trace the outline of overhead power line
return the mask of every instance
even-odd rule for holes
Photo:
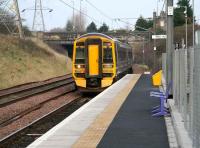
[[[72,6],[63,0],[59,0],[59,1],[67,6],[72,9],[80,13],[80,12],[81,11],[76,8]],[[95,19],[87,14],[83,12],[81,12],[81,14],[87,17],[93,21],[97,23],[102,24],[101,22]]]
[[[119,29],[122,28],[121,26],[115,18],[114,21],[115,23]],[[113,30],[114,30],[114,29],[113,28]]]
[[[95,11],[97,11],[103,16],[108,19],[112,22],[112,28],[113,26],[113,22],[115,22],[115,24],[119,27],[117,28],[122,28],[118,22],[116,21],[117,20],[109,16],[97,7],[88,0],[85,0],[87,3],[95,9],[97,10]],[[114,28],[113,27],[113,29],[114,29]]]
[[[134,18],[114,18],[114,19],[127,20],[136,20],[140,18],[140,17],[136,17]],[[146,18],[142,17],[144,19],[152,19],[152,17],[148,17]]]
[[[103,16],[111,20],[112,21],[114,19],[112,18],[106,14],[101,10],[98,8],[93,4],[89,1],[87,0],[85,0],[88,4],[94,8]]]
[[[142,30],[148,31],[154,33],[146,28],[141,27],[136,25],[134,25],[128,22],[124,21],[120,19],[117,19],[117,21],[119,21],[134,27],[137,28],[144,29]]]
[[[32,31],[44,31],[42,32],[46,31],[45,27],[44,14],[44,13],[42,12],[47,11],[50,13],[54,10],[53,9],[46,7],[43,6],[42,1],[43,0],[34,0],[34,6],[29,8],[26,8],[21,11],[23,14],[26,11],[34,11],[33,20],[32,27]]]

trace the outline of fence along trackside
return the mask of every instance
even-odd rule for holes
[[[195,148],[199,148],[200,146],[200,90],[199,92],[200,84],[200,45],[199,45],[194,48],[187,49],[183,49],[175,50],[173,56],[173,93],[175,104],[176,107],[182,116],[182,117],[184,121],[184,125],[189,134],[189,135],[193,142],[193,147]],[[163,57],[163,70],[164,78],[166,75],[166,69],[165,71],[166,63],[166,55],[164,52]]]

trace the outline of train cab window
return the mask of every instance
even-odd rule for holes
[[[76,46],[84,46],[84,42],[78,42],[77,41]]]
[[[121,61],[125,61],[126,59],[126,52],[125,48],[121,47],[120,46],[119,53],[119,60]]]
[[[78,64],[84,64],[85,62],[85,48],[83,48],[77,47],[76,52],[76,56],[75,63]]]
[[[113,63],[112,49],[113,48],[106,47],[108,48],[104,48],[103,51],[103,63]]]

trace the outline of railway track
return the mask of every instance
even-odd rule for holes
[[[27,146],[50,129],[60,122],[76,110],[84,104],[89,100],[92,99],[89,97],[80,96],[78,97],[73,99],[72,101],[65,104],[47,114],[36,120],[30,124],[22,128],[15,132],[0,140],[0,147],[6,148],[15,147],[25,147]]]
[[[63,76],[36,83],[31,83],[18,86],[8,89],[0,90],[0,106],[2,118],[1,116],[0,121],[0,132],[1,130],[0,148],[13,147],[25,147],[35,140],[35,139],[43,134],[64,119],[81,106],[90,99],[93,97],[83,96],[75,89],[75,86],[71,74]],[[14,112],[7,112],[7,108],[12,111],[14,106]],[[22,110],[21,108],[25,102],[26,106]]]
[[[64,76],[58,77],[44,81],[31,83],[27,84],[21,85],[14,87],[8,89],[0,90],[0,107],[6,106],[7,105],[21,100],[34,95],[46,92],[47,91],[58,88],[62,86],[68,85],[74,83],[73,79],[71,74],[69,74]]]
[[[55,101],[60,102],[56,100],[60,97],[64,96],[73,92],[76,90],[71,74],[63,76],[62,76],[51,79],[44,81],[31,83],[18,86],[3,90],[0,90],[0,112],[1,110],[0,116],[1,114],[0,121],[0,139],[5,136],[18,129],[17,126],[13,128],[9,129],[8,127],[16,122],[25,116],[30,114],[35,111],[40,110],[44,106],[50,102]]]
[[[6,126],[15,121],[32,112],[41,108],[42,106],[50,101],[51,101],[59,97],[74,91],[74,88],[70,89],[69,89],[65,91],[65,92],[49,98],[49,99],[43,101],[34,106],[31,107],[19,113],[18,113],[11,117],[7,119],[0,122],[0,128]]]

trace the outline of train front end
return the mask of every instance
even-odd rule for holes
[[[84,35],[79,38],[74,42],[73,59],[73,76],[77,87],[80,91],[85,92],[99,92],[108,87],[112,84],[116,75],[116,66],[115,47],[115,43],[112,38],[102,34],[96,34],[92,33],[94,34],[88,34]]]

